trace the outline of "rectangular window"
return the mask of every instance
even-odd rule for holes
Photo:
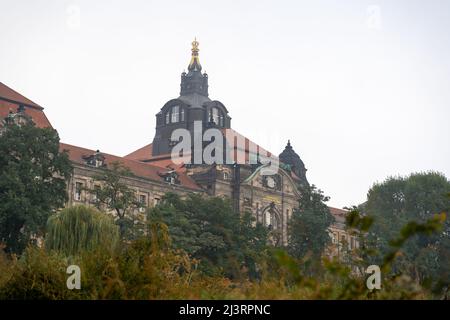
[[[144,212],[147,205],[147,199],[146,195],[139,195],[139,202],[141,206],[139,209],[140,212]]]
[[[183,121],[181,122],[185,121],[185,112],[184,108],[181,108],[180,113],[180,121]]]
[[[75,185],[75,190],[74,199],[77,201],[81,201],[82,192],[82,188],[83,184],[80,182],[76,182]]]
[[[175,123],[179,122],[179,106],[176,106],[172,107],[171,116],[172,114],[171,118],[171,122],[173,123]]]
[[[217,108],[213,108],[212,110],[212,114],[213,122],[218,125],[219,123],[219,112]]]
[[[170,113],[169,111],[166,113],[165,122],[167,124],[171,123],[170,122]]]
[[[94,191],[92,195],[92,202],[96,203],[98,200],[98,196],[100,191],[100,187],[99,185],[95,185],[94,187]]]

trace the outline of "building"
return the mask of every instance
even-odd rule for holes
[[[125,178],[129,186],[135,190],[140,202],[146,206],[154,206],[167,191],[183,195],[194,192],[210,196],[225,197],[231,199],[236,212],[251,212],[254,217],[270,229],[275,244],[280,245],[286,244],[288,239],[287,223],[298,204],[299,194],[298,185],[308,185],[305,165],[288,140],[285,148],[277,157],[231,128],[231,116],[224,104],[209,97],[209,76],[203,72],[199,57],[199,43],[195,40],[192,44],[192,51],[188,71],[181,74],[180,95],[166,102],[156,114],[156,130],[152,141],[141,148],[121,157],[62,143],[60,147],[61,151],[66,150],[74,166],[74,173],[68,186],[69,201],[67,205],[82,204],[92,205],[95,200],[91,194],[86,194],[82,189],[96,187],[94,177],[105,167],[116,161],[129,168],[134,175]],[[0,118],[4,121],[26,121],[31,120],[39,127],[52,126],[43,112],[43,108],[0,82]],[[185,132],[194,137],[200,137],[200,151],[205,152],[210,145],[202,140],[206,134],[213,133],[215,142],[220,143],[221,148],[211,150],[210,155],[216,160],[211,163],[202,158],[196,162],[197,140],[191,141],[175,162],[173,155],[174,150],[184,139],[173,139],[176,130]],[[338,241],[345,230],[338,220],[331,230],[333,236],[336,232]],[[264,174],[266,170],[275,163],[277,170],[271,174]]]

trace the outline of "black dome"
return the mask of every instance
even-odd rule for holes
[[[307,169],[306,169],[304,164],[300,157],[293,149],[291,145],[289,139],[288,142],[285,148],[281,154],[279,155],[279,159],[281,162],[290,166],[292,171],[300,178],[300,183],[302,184],[309,185],[309,184],[306,177],[306,173]]]

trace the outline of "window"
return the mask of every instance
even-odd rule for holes
[[[229,178],[229,176],[227,172],[224,172],[223,174],[223,178],[224,180],[228,180]]]
[[[100,191],[100,187],[99,185],[95,185],[94,188],[94,193],[92,195],[92,202],[95,203],[98,201],[98,195]]]
[[[154,204],[155,206],[159,204],[160,200],[160,198],[154,198]]]
[[[179,122],[179,106],[173,106],[171,110],[171,121],[172,123],[176,123]]]
[[[338,244],[338,237],[337,233],[333,232],[332,235],[332,243],[334,244]]]
[[[165,121],[166,124],[169,124],[170,122],[170,112],[169,110],[166,114]]]
[[[212,122],[217,125],[222,126],[224,125],[224,118],[222,113],[218,108],[214,107],[210,109],[208,117],[208,121]]]
[[[76,182],[75,185],[75,192],[74,197],[76,201],[81,201],[82,192],[82,188],[83,184],[80,182]]]
[[[181,122],[185,121],[185,112],[184,108],[181,108],[180,113],[180,121],[183,121]]]
[[[177,106],[172,106],[167,112],[165,116],[165,122],[166,124],[173,123],[177,123],[181,121],[185,121],[185,112],[184,108],[181,107],[176,105]]]
[[[269,227],[271,226],[271,215],[270,211],[266,211],[265,216],[265,225]]]
[[[146,206],[147,202],[147,200],[146,195],[140,195],[139,198],[139,202],[142,206]]]
[[[146,205],[147,207],[147,199],[146,195],[139,195],[139,200],[140,206],[139,210],[140,212],[144,212],[145,210]]]

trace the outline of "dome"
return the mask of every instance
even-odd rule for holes
[[[294,172],[296,176],[300,179],[300,183],[302,184],[309,185],[309,184],[306,177],[306,173],[307,169],[306,169],[304,164],[300,157],[293,149],[291,145],[289,139],[288,142],[285,148],[281,154],[280,152],[279,159],[280,161],[285,164],[290,166],[292,172]]]

